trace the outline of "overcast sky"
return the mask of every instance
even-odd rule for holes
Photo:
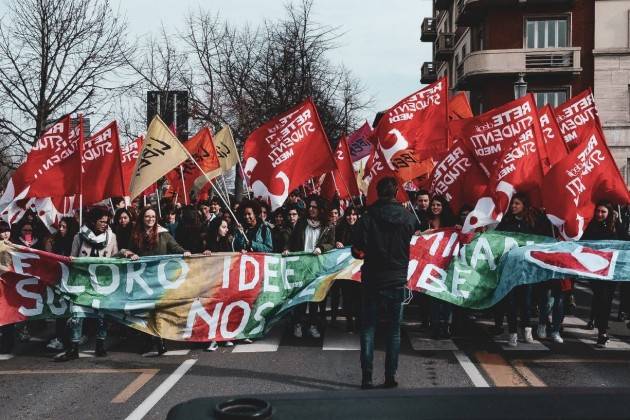
[[[329,58],[333,62],[342,62],[362,80],[368,92],[374,99],[373,110],[364,116],[371,121],[376,111],[388,108],[407,95],[420,87],[420,69],[422,62],[430,60],[431,52],[430,43],[420,43],[420,26],[423,18],[431,15],[431,0],[314,0],[313,19],[321,24],[338,27],[343,35],[339,40],[340,47],[332,52]],[[127,17],[132,33],[139,35],[158,30],[161,22],[174,29],[182,24],[188,10],[200,7],[220,15],[234,24],[249,23],[254,27],[265,19],[272,19],[283,14],[285,1],[279,0],[112,0],[114,8],[119,7],[122,14]]]

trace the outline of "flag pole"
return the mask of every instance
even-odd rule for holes
[[[225,176],[222,174],[221,176],[224,189],[225,189],[225,196],[227,199],[229,204],[231,205],[229,198],[229,191],[225,180]]]
[[[173,199],[174,205],[177,205],[178,199],[178,194],[176,191],[174,195],[174,201]]]
[[[410,200],[407,200],[407,202],[410,206],[415,217],[419,224],[420,226],[422,223],[413,206],[413,205]]]
[[[182,148],[187,155],[189,159],[193,162],[203,175],[210,184],[212,188],[222,201],[226,205],[227,209],[235,221],[240,224],[238,220],[232,210],[230,205],[220,192],[206,173],[201,167],[196,160],[186,148],[182,144]]]
[[[156,183],[156,194],[157,200],[158,214],[160,219],[162,219],[161,207],[160,200],[160,188],[157,182]]]
[[[184,204],[187,205],[188,205],[187,193],[184,179],[183,168],[181,164],[179,166],[181,182],[182,182],[182,189],[184,197]]]
[[[79,114],[79,148],[80,158],[79,162],[80,162],[79,166],[80,174],[79,178],[80,182],[79,189],[79,203],[80,207],[79,212],[79,225],[82,226],[83,218],[83,168],[82,164],[83,160],[83,149],[84,145],[83,142],[84,138],[83,127],[83,114]]]
[[[230,133],[230,137],[232,140],[236,153],[242,176],[246,186],[247,194],[249,199],[251,199],[250,188],[250,186],[247,177],[245,173],[240,154],[236,145],[234,139],[231,129],[231,128],[228,124],[227,127]]]

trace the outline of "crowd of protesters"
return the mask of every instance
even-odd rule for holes
[[[232,200],[229,210],[217,196],[188,205],[174,204],[164,200],[160,209],[155,206],[141,206],[138,199],[126,207],[124,200],[112,200],[108,206],[98,206],[85,210],[83,226],[79,226],[78,218],[67,217],[61,220],[52,235],[35,214],[27,210],[22,219],[12,225],[0,221],[0,240],[69,257],[116,257],[134,259],[144,256],[175,254],[209,254],[217,252],[272,252],[286,255],[292,252],[308,252],[318,255],[336,248],[351,247],[357,236],[353,232],[366,211],[359,201],[336,200],[329,202],[317,195],[298,190],[291,192],[284,206],[271,213],[267,203],[246,198],[239,202]],[[562,343],[562,324],[565,312],[575,307],[572,279],[546,281],[542,284],[518,286],[491,310],[495,323],[490,332],[495,335],[504,334],[503,321],[507,317],[508,345],[534,341],[533,324],[536,338]],[[340,313],[345,316],[349,334],[360,328],[361,300],[360,284],[350,280],[338,280],[332,287],[326,300],[320,303],[305,303],[295,307],[290,316],[291,333],[298,339],[307,336],[319,338],[328,323],[335,323]],[[95,332],[95,356],[106,356],[105,340],[110,327],[105,319],[97,314],[83,323],[84,317],[74,314],[68,319],[56,319],[54,334],[46,346],[51,351],[65,351],[56,357],[60,362],[79,358],[79,346],[87,341],[86,331]],[[420,293],[413,293],[412,302],[417,311],[407,311],[406,318],[418,318],[421,327],[428,331],[433,339],[447,338],[466,325],[465,320],[477,314]],[[427,191],[421,190],[411,194],[405,209],[416,218],[418,233],[462,225],[470,209],[466,207],[454,215],[444,197],[430,195]],[[630,310],[630,284],[615,282],[591,282],[593,294],[589,323],[586,328],[598,330],[597,346],[606,347],[608,340],[608,322],[611,316],[613,296],[619,286],[621,305],[617,319],[623,321]],[[517,193],[497,230],[551,236],[554,232],[543,212],[530,206],[528,196]],[[597,240],[617,239],[630,240],[630,211],[617,209],[607,203],[599,203],[582,239]],[[31,322],[1,327],[0,353],[11,353],[16,340],[29,340]],[[135,334],[141,343],[140,350],[144,353],[154,348],[159,355],[165,353],[167,345],[162,339]],[[206,350],[215,351],[220,343],[210,342]]]

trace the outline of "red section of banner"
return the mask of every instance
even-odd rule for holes
[[[588,224],[592,219],[596,204],[600,201],[609,201],[615,204],[625,204],[630,203],[630,197],[625,182],[621,176],[596,121],[592,119],[587,124],[587,128],[582,130],[582,135],[587,136],[563,160],[559,162],[550,170],[545,179],[542,190],[543,196],[543,205],[551,222],[560,229],[562,235],[565,239],[579,240]]]
[[[315,106],[310,98],[289,111],[274,118],[257,129],[247,138],[244,148],[244,170],[255,196],[270,202],[273,211],[284,203],[290,191],[300,186],[309,178],[321,175],[335,169],[335,164],[329,144]]]
[[[124,196],[129,196],[129,188],[136,161],[139,155],[144,137],[141,135],[131,142],[121,147],[121,158],[123,179],[125,190]]]

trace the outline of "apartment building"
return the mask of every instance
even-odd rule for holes
[[[594,58],[594,93],[601,121],[608,144],[622,173],[626,177],[626,181],[630,180],[630,24],[630,0],[595,0],[595,42],[593,54]]]
[[[433,16],[424,18],[421,27],[421,41],[434,43],[432,61],[423,63],[421,71],[421,83],[430,83],[446,75],[453,93],[460,91],[467,91],[474,113],[480,113],[505,103],[526,92],[533,92],[539,106],[549,103],[556,106],[572,96],[588,88],[593,88],[602,123],[609,145],[626,180],[630,178],[630,0],[433,0]]]

